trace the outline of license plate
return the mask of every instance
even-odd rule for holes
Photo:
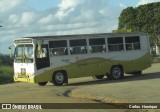
[[[26,75],[26,69],[25,68],[21,68],[21,75]]]

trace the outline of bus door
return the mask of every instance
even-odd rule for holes
[[[39,45],[40,44],[36,45],[36,51],[35,55],[36,59],[36,64],[37,70],[51,66],[50,65],[50,61],[49,56],[48,45],[47,44]]]

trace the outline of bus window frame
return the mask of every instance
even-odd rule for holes
[[[105,37],[103,38],[91,38],[87,41],[89,41],[89,46],[88,46],[89,48],[89,52],[93,54],[94,53],[105,53],[107,51],[106,48],[106,42]],[[98,41],[99,40],[98,44],[96,41]]]
[[[70,50],[70,53],[72,55],[88,54],[88,45],[87,45],[87,38],[86,39],[71,39],[69,40],[69,50]],[[79,45],[75,44],[76,40]],[[84,40],[86,40],[84,41]],[[83,43],[83,42],[85,42]],[[79,42],[78,42],[79,41]],[[74,43],[74,44],[73,44]]]

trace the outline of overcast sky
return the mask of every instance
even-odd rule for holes
[[[14,39],[23,37],[28,36],[58,35],[71,34],[75,34],[96,33],[105,33],[112,32],[112,30],[117,29],[118,25],[118,18],[122,10],[127,7],[130,6],[136,7],[143,4],[154,2],[160,2],[160,0],[0,0],[0,26],[3,25],[0,28],[0,53],[9,54],[8,47],[12,45]]]

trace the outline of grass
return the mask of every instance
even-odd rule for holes
[[[13,81],[13,74],[14,74],[13,70],[13,66],[6,66],[0,65],[0,84],[5,84],[14,82]]]

